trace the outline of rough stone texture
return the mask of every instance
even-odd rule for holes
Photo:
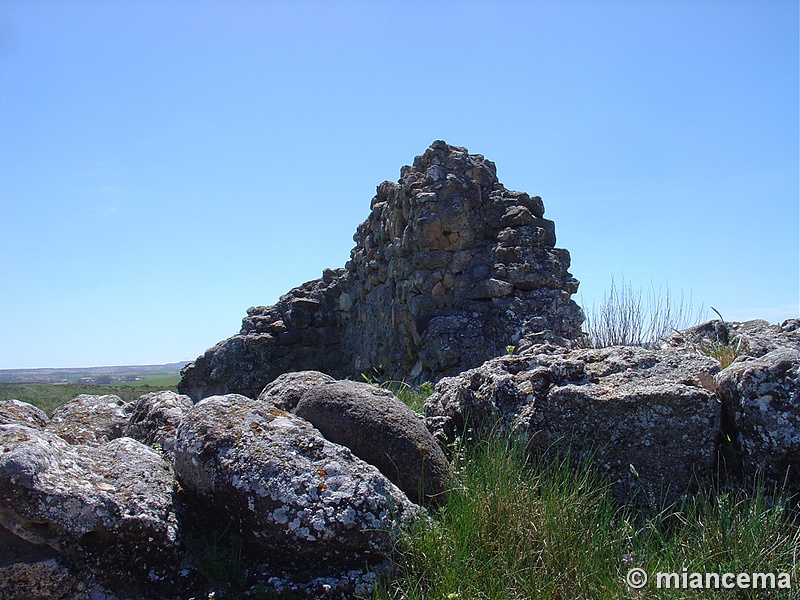
[[[753,320],[745,322],[724,322],[720,320],[714,320],[674,333],[664,341],[666,346],[690,349],[704,348],[704,344],[729,345],[736,349],[737,357],[736,361],[740,362],[759,357],[779,348],[793,348],[800,351],[800,319],[789,319],[780,324],[772,324],[764,320]]]
[[[75,597],[71,593],[76,584],[76,578],[72,572],[55,558],[26,560],[0,566],[0,597],[4,600],[57,600]]]
[[[186,412],[193,406],[191,399],[187,396],[168,391],[160,391],[142,395],[133,405],[129,422],[124,431],[124,435],[135,439],[149,446],[157,445],[167,459],[171,460],[174,450],[177,428]]]
[[[124,431],[128,424],[133,406],[115,395],[93,395],[81,394],[69,402],[57,407],[45,429],[59,436],[71,444],[78,444],[99,445],[123,436]]]
[[[358,377],[360,373],[378,371],[389,378],[417,383],[459,373],[505,351],[506,347],[547,332],[570,339],[578,336],[583,314],[571,298],[579,284],[568,272],[570,258],[567,250],[556,248],[554,223],[544,218],[542,198],[506,189],[497,179],[495,165],[482,156],[437,140],[410,166],[402,167],[400,181],[379,184],[368,219],[358,226],[354,239],[356,245],[345,268],[323,271],[323,277],[291,290],[273,306],[248,308],[240,333],[216,345],[184,369],[179,390],[197,400],[213,394],[236,392],[255,398],[266,384],[288,371],[318,370],[339,378]]]
[[[775,485],[793,492],[800,492],[800,369],[800,350],[793,347],[784,347],[767,352],[757,358],[742,357],[716,376],[717,387],[727,416],[730,422],[731,432],[741,451],[743,473],[748,483],[754,483],[760,478],[769,485]]]
[[[66,597],[77,581],[69,568],[59,562],[56,553],[49,546],[33,544],[19,537],[0,525],[0,597],[4,600],[59,600]]]
[[[316,386],[328,383],[332,383],[336,380],[328,375],[315,371],[302,371],[282,374],[264,388],[259,396],[259,400],[267,402],[280,409],[292,413],[300,399],[307,391]]]
[[[420,418],[389,391],[368,384],[350,381],[339,381],[314,386],[303,394],[296,406],[295,413],[312,424],[330,441],[347,447],[358,457],[379,469],[389,480],[402,489],[413,502],[427,502],[441,500],[449,477],[449,465],[441,449]]]
[[[713,378],[720,366],[713,359],[671,350],[651,350],[635,347],[572,350],[543,344],[520,356],[502,356],[453,378],[442,379],[424,407],[429,427],[445,441],[473,428],[479,428],[497,421],[526,435],[532,450],[566,452],[577,458],[594,453],[593,460],[610,474],[616,496],[623,498],[633,493],[652,505],[674,501],[691,484],[707,477],[715,466],[716,438],[720,424],[720,407],[713,391]]]
[[[102,446],[72,445],[54,434],[19,425],[1,425],[0,433],[0,525],[31,544],[48,546],[60,555],[84,563],[100,577],[113,583],[169,586],[176,574],[179,557],[177,523],[173,503],[173,475],[170,467],[160,456],[133,439],[118,438]]]
[[[47,424],[49,420],[46,414],[38,408],[30,404],[14,399],[0,401],[0,425],[7,424],[19,424],[24,425],[38,429],[43,429]]]
[[[241,532],[249,547],[279,563],[342,567],[348,564],[361,567],[367,562],[378,562],[391,550],[393,535],[400,522],[415,517],[420,509],[376,469],[354,456],[348,449],[330,442],[303,419],[262,402],[231,394],[207,398],[189,411],[179,427],[174,462],[176,475],[182,487],[193,497],[199,511],[218,523],[221,514],[234,520],[235,531]]]

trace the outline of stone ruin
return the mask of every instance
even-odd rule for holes
[[[253,398],[282,373],[315,369],[338,378],[360,378],[361,374],[417,384],[460,373],[504,352],[508,346],[520,347],[546,337],[573,339],[579,336],[583,313],[570,296],[577,292],[578,282],[568,271],[570,260],[568,250],[557,248],[554,223],[544,218],[542,198],[506,189],[498,180],[494,163],[463,148],[436,141],[409,166],[403,166],[399,182],[384,181],[377,188],[368,218],[359,225],[353,239],[357,243],[345,268],[324,270],[323,276],[291,290],[272,306],[249,307],[240,332],[214,346],[185,368],[179,390],[196,401],[214,394],[237,393]]]
[[[446,502],[453,472],[444,449],[464,431],[486,429],[521,433],[533,455],[555,454],[592,462],[618,501],[660,513],[698,490],[766,487],[788,495],[800,493],[800,318],[781,323],[711,321],[670,335],[656,347],[581,347],[581,310],[570,298],[579,283],[568,274],[569,253],[556,247],[553,223],[543,218],[542,199],[507,190],[497,181],[493,163],[459,148],[436,142],[392,183],[381,183],[348,264],[290,291],[274,306],[249,309],[240,333],[216,345],[184,370],[181,392],[152,392],[129,404],[114,396],[79,395],[49,416],[18,400],[0,401],[0,597],[9,600],[175,599],[212,597],[219,583],[203,558],[227,533],[241,543],[239,573],[245,597],[265,592],[306,598],[368,597],[380,577],[389,577],[402,530],[426,515],[426,508]],[[383,377],[411,381],[438,380],[421,417],[380,387],[341,379],[382,372]]]

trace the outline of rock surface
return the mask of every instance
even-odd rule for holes
[[[610,475],[615,494],[622,499],[633,495],[650,504],[675,501],[691,484],[708,477],[715,465],[717,432],[720,426],[720,407],[713,391],[713,378],[720,368],[715,360],[682,352],[626,347],[574,350],[553,346],[539,346],[520,356],[499,357],[453,378],[443,379],[424,406],[429,426],[444,440],[450,440],[468,430],[499,421],[527,437],[532,451],[569,453],[576,458],[589,456]]]
[[[0,425],[7,424],[19,424],[24,425],[38,429],[43,429],[49,421],[47,415],[40,409],[30,404],[14,399],[9,400],[0,401]]]
[[[175,578],[180,558],[177,524],[173,503],[173,475],[170,467],[160,456],[131,438],[118,438],[102,446],[71,445],[55,434],[19,425],[1,425],[0,431],[0,524],[15,535],[32,544],[49,546],[58,554],[86,564],[90,570],[111,581],[124,581],[127,585],[144,584]]]
[[[578,337],[583,314],[571,298],[579,284],[569,273],[569,252],[556,247],[554,223],[544,218],[542,198],[506,189],[497,179],[495,165],[482,156],[438,140],[402,170],[398,183],[386,181],[378,186],[369,217],[358,227],[354,238],[356,245],[345,268],[325,270],[322,277],[289,291],[274,306],[249,308],[239,334],[221,342],[185,368],[179,390],[197,400],[210,395],[233,392],[256,398],[266,384],[288,371],[318,370],[338,378],[357,377],[363,372],[416,383],[458,373],[504,352],[506,347],[547,332],[567,338]]]
[[[128,424],[124,430],[124,435],[137,440],[146,445],[160,450],[167,459],[171,459],[174,451],[177,428],[184,416],[194,404],[188,396],[180,395],[170,391],[161,391],[144,394],[133,404]]]
[[[133,406],[115,395],[93,395],[81,394],[69,402],[58,407],[54,412],[47,426],[46,430],[59,436],[71,444],[80,444],[99,445],[123,436],[124,431],[128,424]]]
[[[761,479],[766,484],[795,493],[800,490],[800,351],[792,347],[782,347],[748,360],[741,357],[729,367],[717,375],[716,381],[720,396],[731,426],[731,434],[735,439],[741,453],[742,469],[747,482],[751,484]]]
[[[258,398],[263,401],[267,402],[280,409],[289,412],[293,412],[303,395],[309,390],[317,386],[337,381],[332,377],[317,371],[302,371],[282,374],[264,388]]]
[[[412,502],[421,503],[441,500],[449,478],[449,465],[439,445],[419,417],[389,391],[363,383],[348,381],[340,381],[315,385],[302,395],[293,412],[312,424],[328,440],[346,447],[365,462],[375,466],[391,481],[403,490]]]
[[[714,320],[674,333],[665,340],[665,345],[692,350],[699,349],[709,351],[717,350],[727,346],[736,353],[735,360],[742,361],[763,356],[771,351],[782,348],[793,348],[800,351],[800,319],[789,319],[780,324],[772,324],[764,320],[756,320],[742,322],[726,322],[719,320]]]
[[[419,510],[378,470],[355,457],[348,449],[330,442],[303,419],[261,402],[232,394],[207,398],[190,410],[179,427],[174,462],[176,475],[182,487],[195,498],[197,509],[211,520],[218,520],[221,514],[231,518],[251,548],[279,564],[328,565],[363,567],[365,563],[380,561],[390,550],[400,523],[416,517]]]

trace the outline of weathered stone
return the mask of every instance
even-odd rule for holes
[[[140,583],[166,590],[180,585],[177,569],[180,559],[176,518],[172,500],[173,480],[171,468],[160,456],[133,439],[118,438],[102,446],[71,445],[55,434],[19,425],[1,425],[0,433],[0,524],[17,536],[32,544],[49,546],[57,553],[86,565],[105,581],[124,585],[127,589]]]
[[[99,445],[122,436],[128,424],[133,406],[115,395],[93,395],[81,394],[70,401],[56,408],[45,430],[60,436],[71,444],[78,444]]]
[[[378,185],[368,218],[358,226],[354,239],[356,244],[344,269],[326,269],[322,277],[292,290],[273,306],[249,308],[240,333],[216,345],[183,370],[179,390],[197,400],[210,395],[234,392],[255,398],[266,384],[287,371],[319,370],[342,380],[375,369],[382,370],[387,378],[419,383],[458,373],[503,353],[506,347],[549,331],[552,335],[573,339],[579,336],[582,311],[569,297],[577,291],[578,283],[569,273],[569,252],[557,248],[553,221],[545,220],[542,199],[506,189],[497,179],[495,165],[482,156],[437,140],[410,166],[402,167],[398,183],[386,181]]]
[[[743,322],[726,322],[719,320],[713,320],[672,334],[665,341],[665,346],[695,350],[700,349],[708,351],[726,345],[735,350],[736,361],[745,361],[751,358],[758,358],[779,348],[793,348],[800,351],[800,319],[789,319],[780,324],[772,324],[764,320],[754,320]]]
[[[259,396],[259,400],[267,402],[279,409],[289,412],[293,412],[301,397],[309,390],[317,386],[334,382],[334,378],[317,371],[302,371],[282,374],[264,388]]]
[[[573,458],[590,457],[610,475],[615,494],[621,498],[640,493],[649,502],[673,501],[692,484],[709,476],[715,464],[717,434],[720,426],[720,407],[711,387],[720,365],[712,359],[676,351],[651,350],[635,347],[615,347],[593,350],[575,350],[549,345],[534,347],[521,356],[501,356],[456,377],[441,380],[424,407],[429,427],[445,442],[469,430],[498,422],[527,436],[530,449],[545,452],[569,452]]]
[[[124,431],[124,435],[137,440],[151,447],[156,446],[169,461],[173,455],[177,428],[186,412],[194,405],[188,396],[177,394],[171,391],[160,391],[142,395],[133,405],[128,425]]]
[[[5,424],[19,424],[24,425],[38,429],[43,429],[47,424],[49,420],[46,414],[38,408],[30,404],[14,399],[0,401],[0,425]]]
[[[449,476],[449,465],[441,449],[420,418],[389,391],[363,383],[348,381],[339,381],[315,386],[304,393],[295,407],[295,413],[312,424],[330,441],[347,447],[359,458],[377,467],[389,480],[402,489],[413,502],[429,501],[441,501]]]
[[[718,391],[731,427],[730,435],[734,437],[741,453],[743,473],[749,484],[762,482],[793,492],[800,492],[800,350],[793,347],[784,347],[767,352],[757,358],[740,356],[734,363],[716,376]],[[748,347],[752,349],[755,345],[747,341]],[[759,347],[769,346],[768,342]]]
[[[404,494],[374,467],[358,459],[348,449],[328,441],[305,420],[262,402],[231,394],[206,398],[189,411],[179,427],[174,461],[176,475],[187,496],[210,521],[222,515],[232,520],[233,531],[243,536],[250,548],[271,557],[275,563],[286,563],[344,566],[378,562],[391,550],[393,537],[401,523],[417,516],[419,508],[408,501]]]
[[[68,567],[58,561],[57,553],[49,546],[33,544],[19,537],[0,525],[0,597],[4,600],[58,600],[65,599],[77,581]]]

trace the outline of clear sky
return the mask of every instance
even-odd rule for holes
[[[575,299],[585,306],[601,300],[614,275],[637,287],[665,287],[719,310],[728,321],[762,317],[774,322],[798,315],[798,129],[798,4],[795,0],[719,1],[397,1],[277,2],[0,0],[0,368],[53,367],[159,363],[193,359],[217,342],[237,332],[248,305],[273,304],[283,292],[347,261],[356,225],[366,218],[377,183],[399,179],[399,170],[438,138],[493,159],[505,187],[540,195],[582,287]]]

